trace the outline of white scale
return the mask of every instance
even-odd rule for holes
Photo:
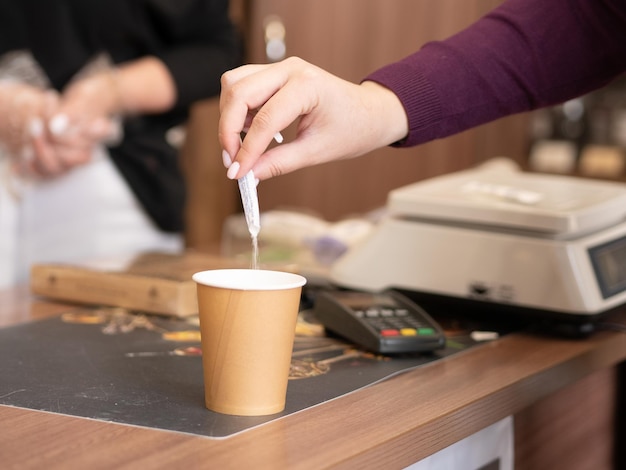
[[[460,299],[469,299],[587,318],[626,303],[626,185],[566,176],[525,173],[509,160],[497,159],[476,168],[430,179],[391,191],[387,203],[388,215],[363,243],[353,248],[331,268],[330,279],[338,285],[359,290],[376,291],[393,288]]]

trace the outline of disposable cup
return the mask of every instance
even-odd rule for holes
[[[304,277],[289,272],[249,269],[221,269],[198,272],[192,276],[197,285],[206,407],[213,411],[231,415],[252,416],[274,414],[284,409],[301,290],[306,281]]]

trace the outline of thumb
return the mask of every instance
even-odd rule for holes
[[[293,141],[272,148],[267,151],[257,160],[252,169],[256,177],[260,180],[265,180],[274,177],[287,174],[302,168],[313,165],[320,162],[316,148],[311,138],[301,137]]]

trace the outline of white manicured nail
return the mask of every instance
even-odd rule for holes
[[[50,132],[54,135],[59,135],[63,133],[67,130],[69,123],[69,119],[67,115],[63,114],[57,114],[49,121],[48,125]]]
[[[230,167],[232,163],[232,159],[231,157],[226,150],[222,150],[222,158],[225,168],[229,168]]]
[[[236,176],[240,168],[240,164],[239,163],[235,161],[229,167],[227,173],[227,177],[230,179],[236,179]]]

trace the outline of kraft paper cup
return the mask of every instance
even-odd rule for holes
[[[284,410],[289,372],[301,291],[306,279],[300,275],[278,271],[247,269],[222,269],[199,272],[192,276],[197,285],[206,407],[213,411],[231,415],[252,416],[273,414]]]

